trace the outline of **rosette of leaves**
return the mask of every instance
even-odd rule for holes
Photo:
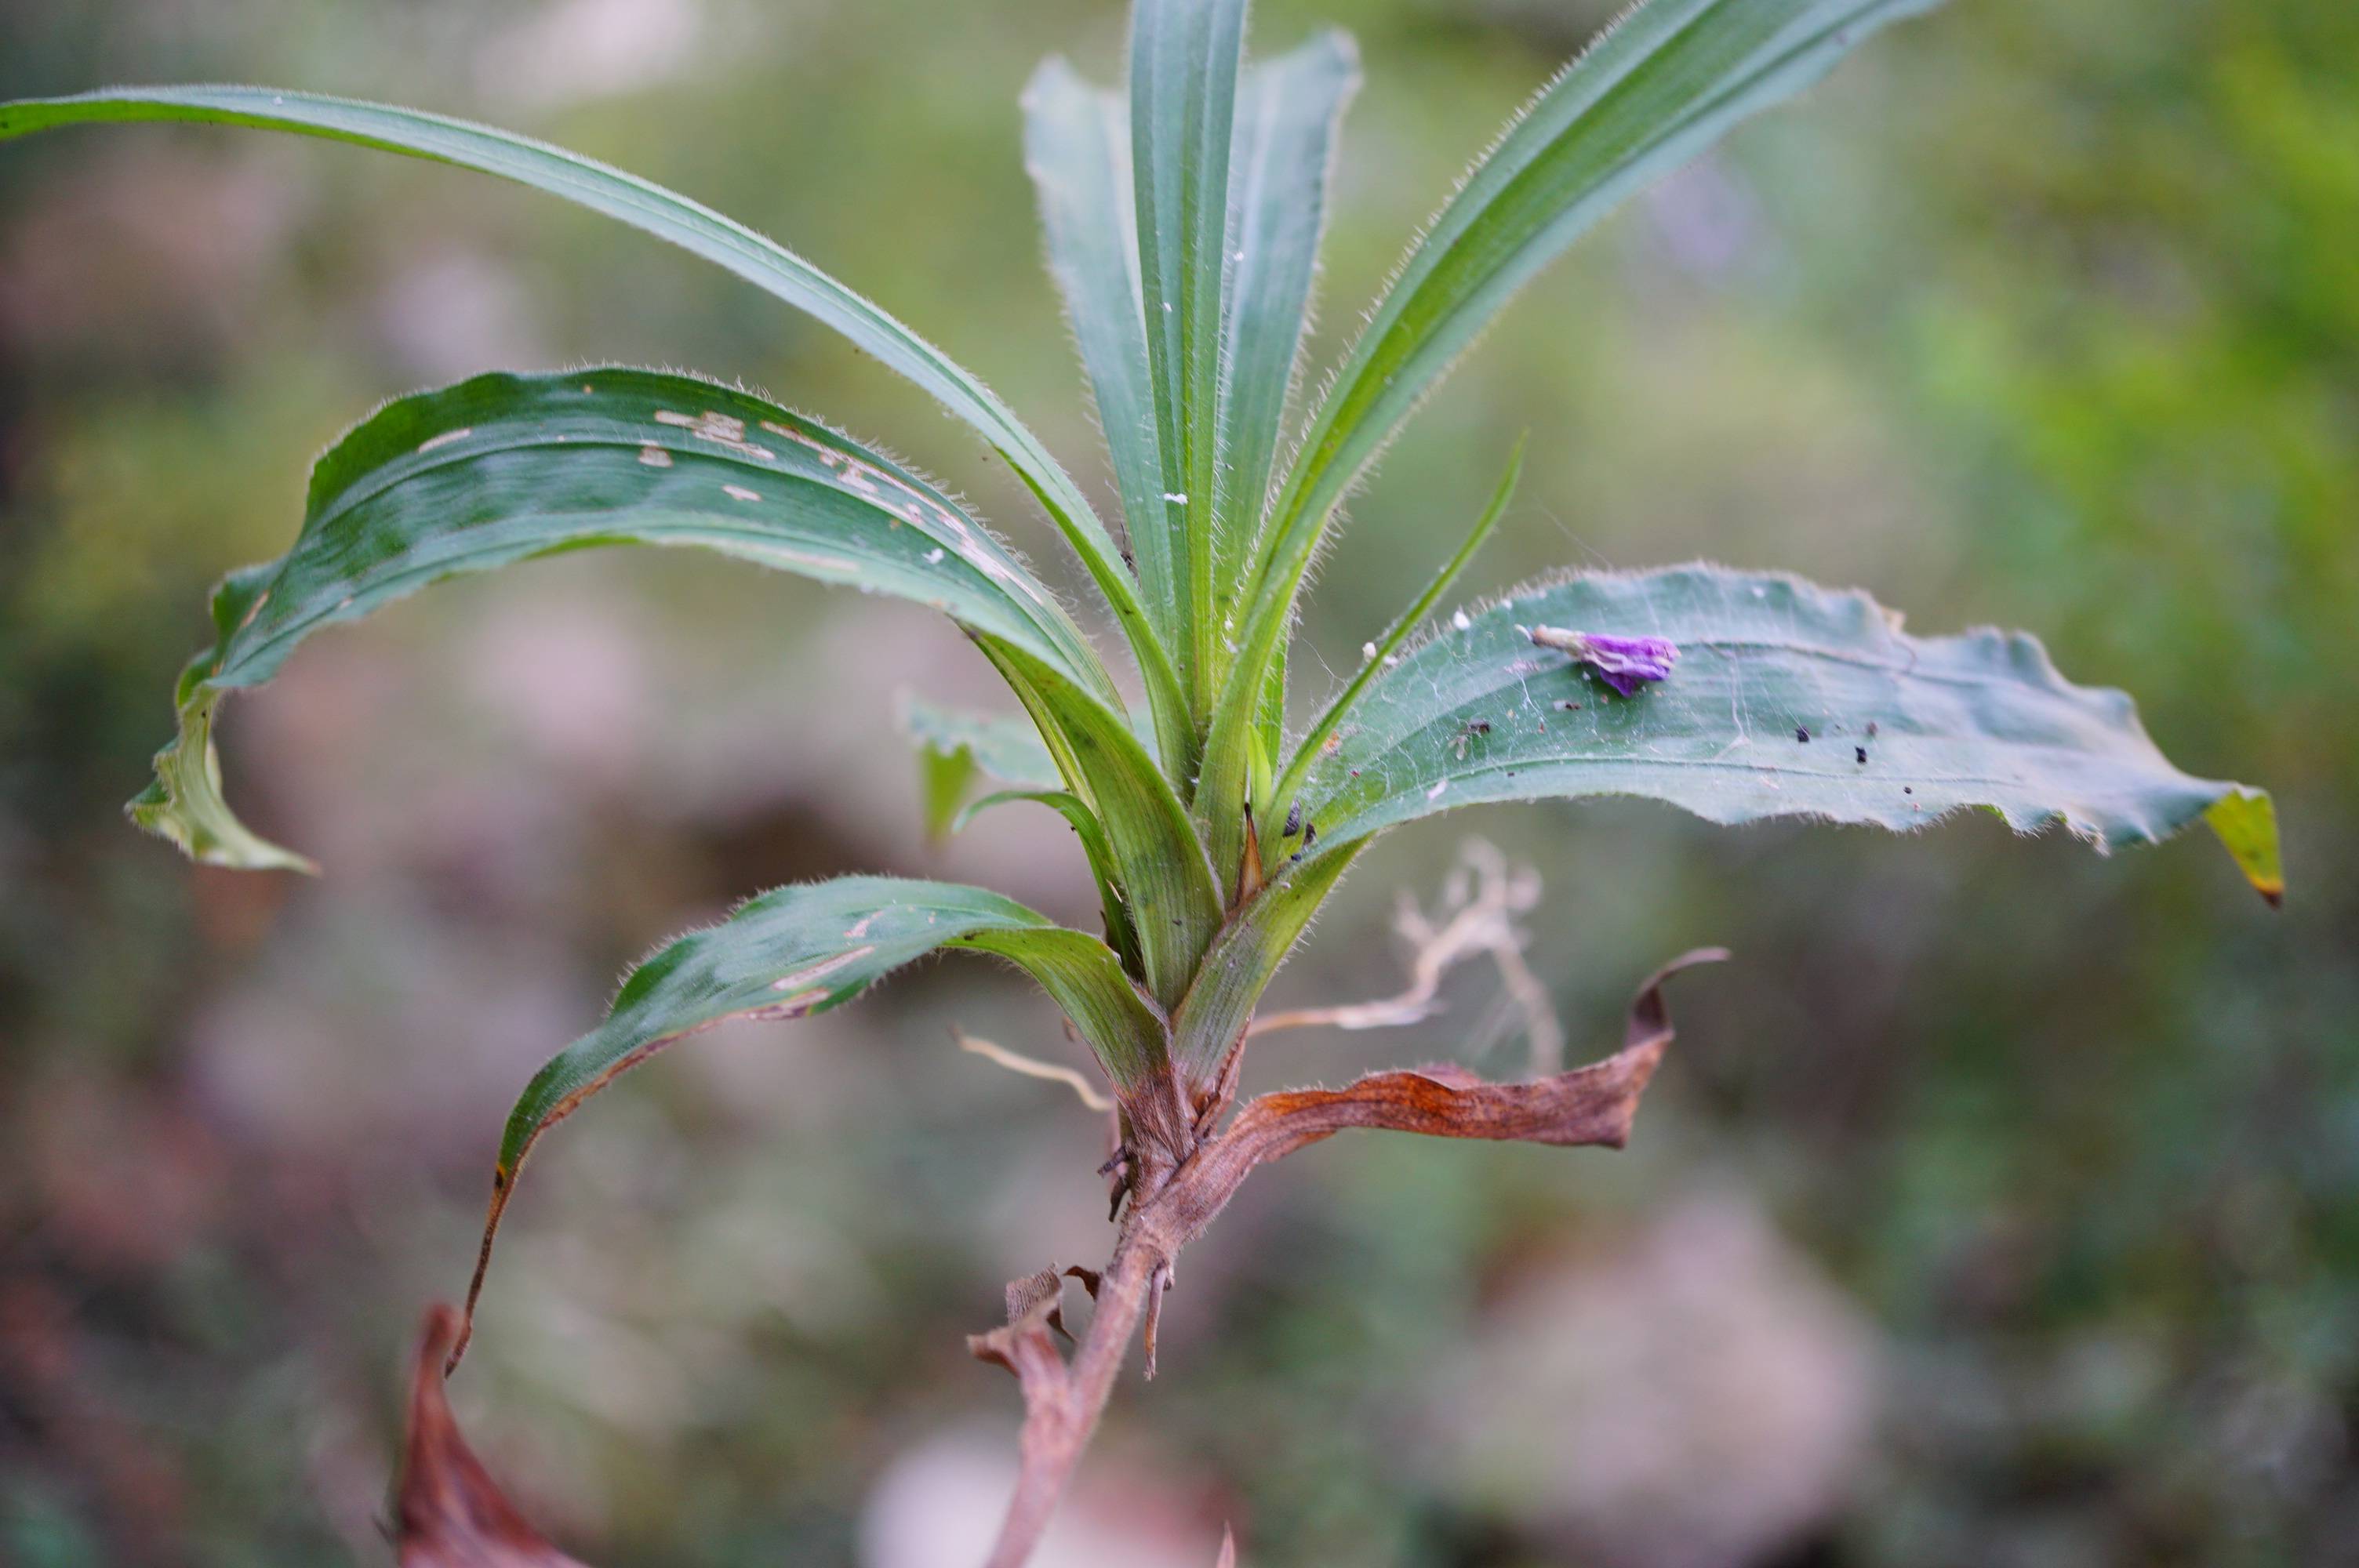
[[[1515,460],[1451,557],[1319,712],[1289,712],[1286,667],[1307,570],[1375,459],[1524,284],[1630,194],[1929,0],[1654,0],[1624,18],[1527,103],[1418,238],[1340,364],[1305,375],[1305,318],[1356,54],[1341,32],[1249,64],[1244,0],[1137,0],[1122,87],[1094,87],[1052,59],[1025,91],[1025,156],[1114,475],[1120,516],[1110,525],[1063,465],[981,381],[888,313],[791,252],[692,200],[599,163],[499,130],[395,107],[246,87],[143,87],[0,105],[0,138],[99,121],[199,121],[297,133],[462,166],[576,202],[678,244],[827,325],[924,390],[1010,463],[1102,599],[1145,697],[1136,709],[1075,615],[977,517],[916,472],[824,424],[701,378],[631,369],[488,374],[386,404],[321,459],[289,551],[228,577],[213,597],[214,642],[190,663],[175,693],[179,729],[130,815],[205,863],[263,870],[310,866],[243,826],[223,796],[212,729],[227,696],[266,683],[305,639],[441,580],[592,545],[691,545],[799,575],[924,601],[957,622],[1013,695],[1004,716],[910,709],[935,827],[1016,800],[1049,806],[1074,827],[1102,902],[1102,929],[1074,931],[984,888],[874,876],[778,889],[655,953],[625,980],[604,1022],[553,1057],[516,1103],[496,1162],[490,1233],[539,1133],[664,1045],[729,1017],[793,1019],[845,1003],[899,966],[944,946],[996,954],[1038,980],[1095,1055],[1118,1108],[1117,1199],[1128,1206],[1087,1343],[1069,1368],[1048,1338],[1056,1276],[1011,1292],[1011,1325],[977,1345],[1026,1377],[1027,1468],[998,1561],[1019,1562],[1097,1414],[1138,1317],[1150,1316],[1173,1258],[1254,1163],[1352,1125],[1559,1142],[1616,1141],[1669,1030],[1650,983],[1623,1054],[1563,1078],[1488,1086],[1440,1068],[1258,1101],[1227,1117],[1255,1005],[1315,911],[1378,833],[1471,803],[1621,795],[1664,800],[1718,824],[1794,815],[1909,830],[1971,806],[2029,832],[2056,823],[2104,851],[2207,822],[2265,896],[2282,891],[2267,795],[2179,772],[2144,734],[2126,696],[2067,682],[2032,636],[1988,631],[1920,639],[1864,594],[1704,564],[1627,573],[1570,571],[1427,624],[1508,503]]]

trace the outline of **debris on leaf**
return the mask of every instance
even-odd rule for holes
[[[1589,665],[1608,686],[1625,697],[1634,695],[1639,684],[1667,679],[1680,654],[1676,644],[1666,639],[1655,637],[1626,637],[1600,633],[1593,634],[1545,626],[1534,626],[1526,633],[1535,644],[1566,653],[1578,662]]]

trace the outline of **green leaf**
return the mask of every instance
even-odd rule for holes
[[[1930,8],[1937,0],[1654,0],[1626,16],[1544,90],[1477,166],[1413,249],[1319,406],[1274,510],[1232,677],[1218,702],[1205,745],[1203,787],[1232,794],[1244,785],[1246,747],[1238,732],[1251,723],[1267,665],[1277,658],[1305,573],[1335,508],[1411,413],[1519,288],[1625,197],[1693,156],[1739,120],[1802,89],[1881,26]]]
[[[389,404],[337,443],[315,468],[302,531],[285,557],[234,575],[215,594],[216,644],[192,663],[179,687],[180,737],[157,759],[158,784],[131,806],[135,818],[208,862],[255,868],[300,863],[246,832],[223,801],[212,739],[214,710],[226,692],[267,681],[303,638],[324,627],[353,621],[434,582],[564,550],[627,543],[699,546],[800,575],[916,600],[1026,650],[1094,694],[1112,689],[1088,643],[1049,593],[1005,547],[923,481],[841,436],[757,398],[685,376],[610,368],[552,375],[489,375]]]
[[[1520,438],[1488,503],[1451,558],[1438,571],[1416,600],[1392,623],[1384,635],[1364,647],[1359,669],[1305,735],[1293,760],[1262,806],[1263,820],[1285,822],[1297,787],[1309,766],[1353,707],[1365,687],[1387,666],[1401,644],[1424,623],[1434,607],[1492,534],[1512,499],[1521,475],[1525,441]]]
[[[994,953],[1020,966],[1059,1002],[1118,1087],[1142,1082],[1168,1063],[1166,1024],[1159,1009],[1139,992],[1107,946],[988,890],[956,884],[880,877],[852,877],[775,891],[747,903],[723,923],[669,942],[634,969],[620,989],[605,1021],[555,1056],[534,1076],[510,1114],[502,1141],[483,1250],[484,1262],[520,1169],[539,1135],[622,1074],[682,1037],[730,1019],[797,1020],[842,1005],[893,969],[941,947]],[[479,1261],[469,1311],[484,1278]]]
[[[1208,862],[1187,812],[1134,732],[1100,701],[1032,653],[998,638],[979,633],[976,640],[1024,701],[1073,795],[1079,797],[1103,826],[1138,941],[1146,987],[1166,1010],[1178,1003],[1222,919]]]
[[[2057,821],[2103,850],[2161,839],[2208,816],[2264,892],[2277,885],[2275,819],[2266,794],[2181,773],[2151,743],[2125,693],[2067,683],[2035,637],[1984,628],[1952,637],[1914,638],[1864,592],[1829,590],[1790,577],[1693,565],[1633,574],[1584,574],[1526,590],[1440,632],[1371,684],[1310,769],[1299,799],[1318,831],[1314,858],[1397,823],[1478,802],[1621,795],[1663,800],[1723,825],[1795,816],[1913,830],[1963,806],[1986,806],[2026,833]],[[1669,677],[1623,697],[1563,654],[1533,645],[1526,627],[1670,639],[1680,652]]]
[[[962,832],[977,815],[997,806],[1023,803],[1044,806],[1062,816],[1081,841],[1101,899],[1106,938],[1133,974],[1144,972],[1144,962],[1125,892],[1120,881],[1121,867],[1101,820],[1080,797],[1064,789],[1005,790],[983,797],[958,812],[948,827],[951,833]]]
[[[1213,579],[1217,436],[1227,257],[1231,149],[1246,6],[1244,0],[1137,0],[1131,17],[1130,99],[1139,269],[1168,514],[1184,546],[1187,587],[1182,616],[1191,636],[1179,645],[1178,664],[1200,721],[1208,711],[1222,655]]]
[[[2223,795],[2204,814],[2206,820],[2253,886],[2273,908],[2282,904],[2285,886],[2277,829],[2272,800],[2266,791],[2239,786]]]
[[[1261,521],[1305,333],[1341,121],[1360,83],[1356,49],[1348,34],[1329,30],[1296,49],[1248,70],[1238,91],[1230,177],[1229,283],[1224,310],[1216,441],[1212,582],[1218,613],[1230,613],[1246,586],[1252,542]]]
[[[1195,982],[1172,1014],[1172,1057],[1191,1089],[1212,1083],[1229,1053],[1240,1040],[1264,991],[1367,839],[1364,837],[1317,855],[1299,856],[1235,912],[1209,950]]]
[[[951,832],[977,772],[1008,784],[1030,790],[1056,789],[1062,781],[1053,760],[1029,719],[1018,716],[986,716],[945,708],[906,695],[899,705],[898,717],[903,734],[919,752],[924,814],[929,836],[939,839]]]
[[[1112,541],[1076,484],[1038,440],[983,383],[887,313],[793,253],[695,201],[593,160],[498,129],[393,106],[260,88],[209,85],[114,89],[76,96],[0,103],[0,140],[65,125],[102,122],[181,121],[243,125],[317,136],[467,168],[538,189],[630,224],[711,261],[820,320],[924,389],[1000,452],[1038,496],[1115,612],[1138,659],[1167,752],[1190,730],[1175,676]]]
[[[1141,308],[1127,116],[1120,96],[1087,84],[1060,59],[1050,59],[1038,70],[1024,93],[1026,166],[1038,193],[1051,271],[1064,302],[1089,379],[1127,524],[1128,537],[1147,608],[1160,637],[1183,663],[1192,657],[1187,611],[1185,564],[1173,509],[1168,504],[1155,394]]]

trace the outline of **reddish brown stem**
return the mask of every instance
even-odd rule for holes
[[[1027,1409],[1019,1441],[1022,1472],[986,1568],[1022,1568],[1037,1546],[1106,1405],[1147,1303],[1153,1281],[1169,1259],[1157,1229],[1142,1218],[1130,1225],[1096,1287],[1096,1311],[1070,1368],[1042,1377],[1024,1374]]]
[[[1109,1266],[1094,1283],[1097,1310],[1070,1366],[1060,1355],[1050,1333],[1061,1325],[1060,1278],[1053,1269],[1009,1285],[1007,1326],[970,1339],[972,1351],[1016,1373],[1026,1402],[1018,1483],[986,1568],[1025,1568],[1100,1420],[1142,1317],[1147,1320],[1152,1376],[1154,1308],[1180,1250],[1203,1231],[1254,1168],[1350,1129],[1385,1130],[1450,1138],[1622,1147],[1640,1098],[1674,1034],[1659,991],[1664,979],[1684,967],[1725,958],[1721,949],[1698,949],[1673,961],[1645,983],[1632,1003],[1621,1052],[1586,1067],[1516,1083],[1494,1085],[1455,1065],[1370,1075],[1339,1090],[1302,1089],[1264,1096],[1248,1103],[1219,1135],[1170,1142],[1168,1129],[1189,1125],[1164,1106],[1149,1120],[1161,1138],[1137,1137],[1127,1188],[1132,1206]],[[1207,1123],[1220,1112],[1208,1102]]]

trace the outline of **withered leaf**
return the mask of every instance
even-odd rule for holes
[[[462,1437],[445,1395],[443,1364],[461,1331],[462,1316],[455,1308],[439,1303],[429,1311],[412,1379],[406,1451],[398,1491],[397,1550],[400,1568],[584,1568],[540,1536],[505,1497]]]
[[[1202,1230],[1253,1168],[1350,1129],[1365,1128],[1456,1138],[1619,1148],[1625,1142],[1638,1102],[1674,1033],[1659,989],[1669,976],[1690,966],[1726,959],[1725,948],[1698,948],[1671,960],[1644,983],[1631,1003],[1623,1048],[1604,1060],[1563,1073],[1519,1082],[1493,1083],[1454,1064],[1371,1074],[1340,1089],[1308,1088],[1273,1093],[1246,1103],[1225,1132],[1202,1150],[1165,1196],[1173,1208],[1173,1238],[1183,1243]]]

